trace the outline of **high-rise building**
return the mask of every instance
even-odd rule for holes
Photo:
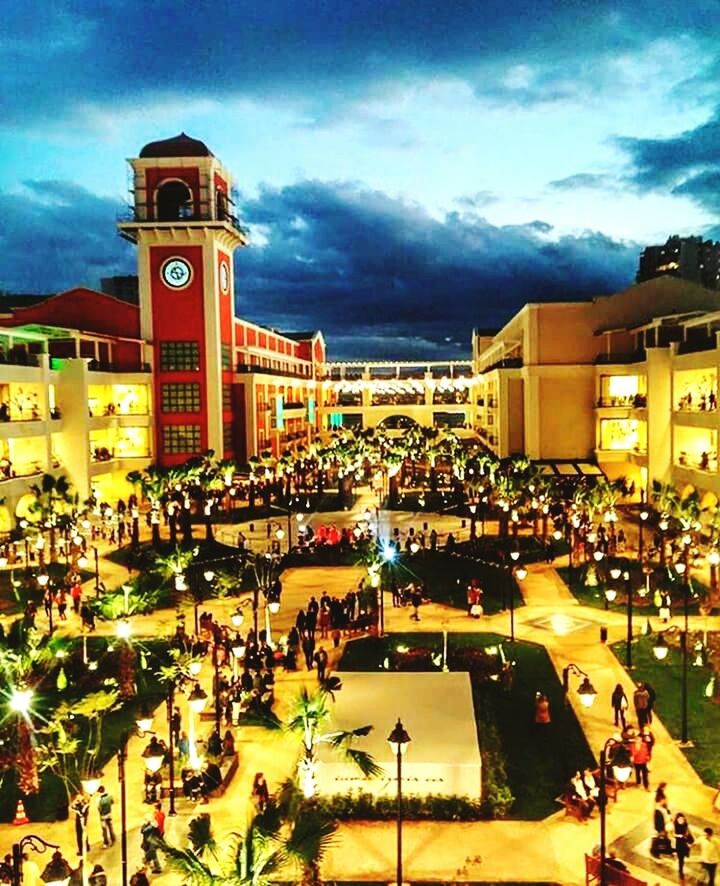
[[[640,255],[638,271],[636,277],[637,282],[643,282],[660,276],[667,275],[679,277],[696,282],[708,289],[720,289],[720,243],[706,240],[701,237],[680,237],[674,234],[662,245],[647,246]]]

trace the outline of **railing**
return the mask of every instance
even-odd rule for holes
[[[212,222],[227,223],[245,236],[249,236],[249,231],[241,225],[237,216],[221,209],[214,214],[209,209],[206,203],[200,211],[184,214],[172,219],[160,218],[151,219],[147,217],[148,204],[138,203],[134,207],[130,206],[123,212],[119,213],[116,218],[119,223],[126,222],[153,225],[160,223],[167,224],[174,222],[182,223],[197,222]]]
[[[647,399],[646,395],[638,394],[633,396],[621,397],[598,398],[596,404],[598,408],[607,407],[618,407],[643,408],[647,408]]]
[[[300,402],[288,402],[284,404],[284,410],[299,410],[305,408],[305,404]]]
[[[310,372],[304,373],[278,369],[262,366],[258,364],[244,363],[237,363],[235,372],[240,373],[254,373],[274,376],[296,378],[310,378]]]
[[[30,468],[20,469],[16,471],[11,466],[0,468],[0,483],[39,475],[43,473],[43,469],[39,465],[35,465]]]
[[[39,367],[39,360],[37,356],[23,351],[10,352],[4,353],[0,348],[0,364],[23,365],[21,366]]]
[[[646,360],[646,353],[645,349],[639,349],[630,353],[622,354],[608,354],[604,353],[597,356],[594,361],[594,365],[602,365],[615,364],[622,365],[642,362]]]
[[[677,354],[687,354],[711,350],[715,350],[718,345],[714,336],[709,338],[705,338],[693,341],[683,341],[678,343]]]
[[[523,357],[514,357],[512,358],[506,358],[499,360],[480,369],[481,374],[492,371],[496,369],[501,369],[522,368],[523,364]]]
[[[149,363],[141,362],[115,362],[115,363],[99,361],[94,359],[90,359],[88,365],[89,371],[110,372],[142,372],[147,373],[151,372],[151,367]]]

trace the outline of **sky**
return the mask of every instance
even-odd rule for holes
[[[128,157],[137,156],[144,143],[184,132],[203,140],[234,174],[238,212],[251,233],[251,246],[235,254],[236,306],[240,316],[281,329],[323,329],[332,358],[379,357],[442,359],[468,356],[472,327],[499,328],[527,301],[569,300],[614,292],[632,283],[641,247],[677,235],[720,236],[720,0],[685,2],[535,0],[245,0],[6,0],[0,34],[0,291],[54,292],[136,270],[133,248],[118,237],[114,227],[128,200]]]

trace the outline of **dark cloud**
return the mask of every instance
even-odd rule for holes
[[[243,219],[267,238],[266,244],[242,251],[235,260],[239,312],[261,322],[288,327],[319,326],[325,329],[333,356],[350,356],[352,352],[337,354],[336,335],[354,344],[360,328],[374,339],[386,336],[409,357],[415,351],[453,352],[445,339],[468,342],[471,326],[500,326],[526,301],[566,300],[615,291],[632,280],[640,246],[617,242],[597,232],[554,238],[552,226],[539,220],[516,226],[494,227],[474,211],[453,212],[440,219],[428,215],[423,208],[356,184],[309,181],[280,189],[264,188],[256,199],[243,202]]]
[[[0,59],[3,87],[3,124],[40,123],[47,127],[87,104],[131,105],[169,97],[222,99],[231,95],[299,102],[319,119],[329,110],[391,83],[408,83],[436,77],[465,80],[481,97],[520,104],[583,99],[588,93],[624,82],[624,54],[643,50],[651,40],[688,36],[712,46],[717,37],[717,3],[659,4],[650,13],[643,0],[600,0],[589,5],[570,0],[497,0],[439,3],[435,0],[355,0],[351,3],[329,0],[165,0],[100,3],[95,0],[58,0],[48,3],[5,4]]]
[[[497,202],[500,198],[494,193],[487,190],[482,190],[470,195],[462,195],[456,199],[456,203],[464,209],[476,210],[484,208]]]
[[[720,113],[719,109],[711,118],[701,125],[669,138],[659,139],[617,138],[617,143],[628,155],[631,165],[629,180],[638,187],[690,197],[697,204],[713,212],[720,210]]]
[[[121,206],[111,199],[99,197],[76,185],[68,182],[31,180],[23,183],[22,189],[14,193],[0,192],[0,289],[16,292],[53,292],[79,285],[98,286],[100,277],[131,272],[135,266],[132,247],[117,236],[115,224]]]
[[[579,173],[564,178],[551,181],[548,183],[548,187],[554,190],[563,191],[571,191],[583,189],[614,190],[617,186],[617,181],[613,176],[605,174]]]

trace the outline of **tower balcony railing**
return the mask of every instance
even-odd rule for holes
[[[247,237],[249,232],[240,222],[238,217],[226,210],[214,210],[207,204],[202,204],[197,211],[179,213],[177,217],[167,218],[149,217],[147,204],[138,203],[134,206],[129,206],[117,215],[116,220],[120,223],[133,223],[153,225],[157,223],[168,223],[177,222],[181,224],[190,223],[204,223],[215,222],[228,224],[242,234]]]

